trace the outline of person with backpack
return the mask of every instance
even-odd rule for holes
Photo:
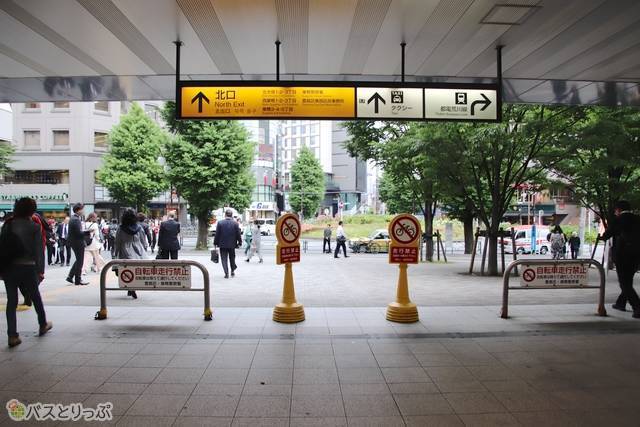
[[[115,251],[114,258],[121,259],[147,259],[146,252],[148,247],[146,234],[138,220],[136,213],[132,209],[128,209],[123,212],[120,225],[118,228],[116,237],[114,251]],[[137,292],[128,290],[127,295],[137,300]]]
[[[603,241],[613,237],[612,253],[621,292],[616,301],[611,307],[617,310],[626,311],[627,302],[631,305],[633,312],[633,318],[640,318],[640,299],[633,287],[634,276],[640,265],[640,217],[632,212],[630,203],[621,199],[614,206],[615,219],[610,222],[604,233],[599,237]]]
[[[108,245],[108,249],[111,253],[111,257],[114,258],[115,246],[115,239],[117,234],[118,228],[118,222],[116,218],[112,218],[111,222],[108,227],[108,233],[107,237]]]
[[[553,259],[560,259],[564,258],[564,254],[565,250],[566,240],[562,231],[559,226],[555,226],[553,230],[550,234],[548,238],[551,245],[551,251]]]
[[[7,304],[6,308],[8,343],[9,347],[14,347],[22,343],[17,330],[16,310],[18,303],[18,292],[19,288],[31,300],[37,314],[39,327],[39,335],[45,335],[52,327],[52,323],[47,320],[41,296],[38,287],[40,282],[44,279],[45,257],[41,228],[32,218],[37,208],[36,202],[30,198],[21,198],[15,202],[13,216],[7,220],[0,233],[0,273],[4,281],[7,297]]]

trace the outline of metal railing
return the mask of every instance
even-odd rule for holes
[[[208,270],[201,264],[195,261],[189,260],[159,260],[145,259],[141,260],[121,259],[115,259],[106,263],[100,274],[100,309],[95,316],[95,320],[103,320],[107,318],[106,297],[106,291],[179,291],[204,292],[204,320],[208,321],[212,320],[212,312],[210,306],[210,280]],[[150,288],[146,287],[106,288],[106,276],[111,267],[116,266],[120,266],[124,267],[129,266],[188,266],[195,266],[203,273],[204,285],[203,289],[198,288],[194,289],[190,288],[186,289],[174,288]]]
[[[597,313],[600,316],[606,316],[607,314],[604,303],[605,297],[605,272],[602,264],[592,259],[561,260],[543,259],[520,259],[511,262],[504,271],[503,280],[503,294],[501,316],[504,319],[508,318],[508,308],[509,290],[522,289],[599,289],[599,295]],[[598,271],[600,279],[600,286],[586,285],[582,286],[578,285],[568,286],[563,285],[559,286],[550,285],[544,286],[526,286],[510,287],[509,282],[512,270],[519,265],[533,264],[550,265],[577,264],[580,263],[595,266]]]

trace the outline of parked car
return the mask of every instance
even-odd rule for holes
[[[532,228],[529,224],[524,226],[520,226],[514,227],[516,252],[519,255],[532,253],[531,243],[532,233]],[[551,230],[546,226],[536,226],[536,248],[534,252],[544,256],[550,249],[550,245],[547,240],[547,236]],[[513,253],[511,238],[505,238],[504,245],[505,253]]]
[[[366,238],[358,238],[350,239],[348,243],[352,251],[356,253],[375,253],[388,252],[390,240],[388,232],[386,229],[376,229]]]
[[[275,220],[273,219],[266,219],[263,218],[259,219],[255,219],[255,223],[260,226],[262,236],[263,235],[267,235],[267,236],[275,233]]]

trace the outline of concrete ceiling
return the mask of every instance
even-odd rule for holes
[[[281,40],[281,80],[355,80],[400,81],[400,43],[405,40],[407,81],[493,82],[496,75],[496,45],[502,44],[506,102],[528,102],[623,105],[640,105],[640,1],[631,0],[0,0],[0,102],[112,99],[174,99],[175,39],[183,41],[181,69],[183,79],[275,79],[275,40]]]

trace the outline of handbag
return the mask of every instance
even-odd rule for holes
[[[218,263],[219,261],[219,254],[217,248],[215,248],[211,250],[211,261],[214,263]]]
[[[90,231],[85,231],[84,234],[84,238],[85,246],[89,246],[92,244],[93,240],[92,236]]]

